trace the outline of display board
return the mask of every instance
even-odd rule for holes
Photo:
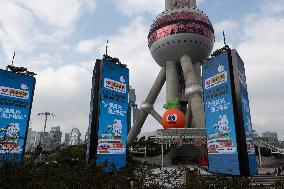
[[[111,171],[110,165],[114,165],[114,169],[120,169],[121,167],[126,165],[126,147],[127,135],[128,119],[129,105],[128,101],[129,85],[129,71],[126,67],[119,65],[107,60],[103,60],[97,62],[94,74],[95,74],[93,81],[94,85],[93,84],[91,106],[90,123],[91,132],[90,143],[87,155],[89,159],[96,159],[96,164],[101,165],[107,163],[109,165],[104,171]]]
[[[244,63],[236,51],[228,48],[226,50],[222,51],[216,56],[210,59],[204,63],[202,71],[203,75],[204,102],[206,122],[207,140],[208,156],[209,172],[240,176],[251,176],[257,174],[257,168],[255,152],[252,134],[252,129],[251,118],[248,95]]]
[[[253,138],[252,127],[251,118],[249,101],[248,94],[246,78],[244,63],[238,53],[234,50],[232,50],[233,65],[236,65],[235,70],[236,68],[237,82],[236,87],[238,92],[237,96],[240,100],[239,99],[239,104],[241,111],[241,116],[243,123],[245,131],[245,135],[247,147],[248,161],[248,163],[250,175],[254,175],[257,174],[257,166],[256,159],[255,150],[253,142]]]
[[[204,63],[202,72],[203,76],[204,101],[206,122],[207,142],[208,152],[209,172],[234,175],[240,175],[238,156],[235,124],[234,109],[233,104],[231,82],[228,54],[227,50],[218,56]]]
[[[0,160],[1,164],[7,162],[20,162],[23,156],[25,149],[26,137],[28,129],[31,110],[34,92],[35,83],[36,81],[34,77],[29,76],[22,74],[15,73],[3,70],[0,70],[0,156]]]

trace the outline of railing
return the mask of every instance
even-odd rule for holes
[[[284,155],[284,149],[280,147],[275,144],[272,144],[267,141],[263,140],[259,138],[255,138],[254,140],[254,144],[259,147],[263,147],[271,150],[271,152],[275,154],[279,154]]]

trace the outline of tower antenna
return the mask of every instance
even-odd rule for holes
[[[6,70],[8,71],[10,67],[13,67],[13,65],[15,57],[15,51],[14,51],[11,63],[11,65],[6,66]]]
[[[14,62],[15,56],[15,50],[13,56],[11,65],[12,67]]]
[[[108,45],[109,41],[107,39],[106,46],[106,57],[108,54]]]
[[[224,45],[226,46],[227,45],[226,42],[226,37],[224,29],[223,31],[223,35]]]

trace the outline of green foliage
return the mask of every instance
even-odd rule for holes
[[[189,175],[189,182],[187,186],[176,183],[177,179],[181,176],[185,168],[180,167],[174,171],[169,171],[158,166],[138,161],[129,156],[127,158],[127,166],[118,171],[113,168],[111,173],[103,173],[103,166],[96,166],[95,161],[87,162],[79,159],[76,164],[71,164],[64,162],[53,163],[55,162],[32,164],[34,163],[22,163],[21,165],[5,166],[0,169],[0,189],[20,189],[31,188],[52,189],[50,188],[71,189],[83,189],[87,188],[94,189],[160,189],[167,188],[166,185],[170,185],[174,188],[205,189],[219,189],[223,188],[232,189],[238,189],[259,188],[250,185],[250,180],[248,179],[220,176],[214,176],[200,177],[197,173]],[[283,188],[283,183],[277,183],[273,188]],[[160,174],[164,174],[163,179],[161,179]]]
[[[61,149],[52,156],[52,160],[59,162],[64,162],[66,163],[74,161],[85,160],[86,158],[86,153],[87,147],[84,143],[83,145],[78,145],[70,146],[65,149]]]
[[[175,99],[168,100],[167,102],[163,107],[163,108],[168,110],[169,109],[176,109],[179,103],[179,102],[178,98],[173,98]]]
[[[222,188],[233,189],[260,188],[258,187],[252,187],[249,179],[245,179],[232,177],[218,176],[211,176],[205,177],[199,176],[197,172],[193,172],[187,179],[189,181],[187,186],[177,183],[178,178],[182,176],[185,169],[187,168],[181,167],[173,171],[169,171],[160,167],[161,166],[138,161],[128,154],[127,159],[127,166],[118,171],[113,168],[111,173],[104,173],[103,170],[104,166],[97,166],[95,161],[85,162],[85,155],[86,145],[81,145],[79,146],[72,146],[65,149],[58,150],[49,154],[50,158],[46,162],[40,163],[35,163],[34,161],[26,160],[20,165],[6,165],[1,167],[0,172],[0,189],[18,189],[33,188],[50,189],[54,188],[67,189],[71,189],[75,188],[82,189],[88,188],[93,189],[160,189],[167,188],[166,185],[176,188],[205,189],[217,189]],[[137,142],[137,145],[153,145],[151,141],[143,140]],[[278,189],[283,188],[283,182],[281,183],[276,183],[273,187]],[[40,154],[44,153],[39,149],[35,153]],[[164,175],[162,180],[160,174]]]

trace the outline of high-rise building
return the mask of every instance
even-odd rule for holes
[[[52,150],[51,149],[52,147],[50,146],[53,146],[54,140],[53,134],[48,132],[37,132],[36,136],[35,147],[38,147],[36,146],[41,145],[43,150],[46,151]]]
[[[81,141],[80,143],[81,133],[79,129],[74,127],[71,132],[70,134],[70,138],[69,145],[80,145]]]
[[[65,133],[65,137],[64,144],[68,146],[70,141],[70,133]]]
[[[50,133],[52,133],[54,138],[54,142],[58,144],[60,144],[61,143],[62,133],[60,130],[60,126],[56,126],[58,127],[52,127]]]
[[[29,128],[28,131],[26,142],[25,150],[26,152],[29,151],[31,152],[34,151],[36,142],[36,138],[37,134],[36,131],[32,131],[32,128]]]
[[[262,132],[262,137],[265,138],[266,138],[270,141],[273,142],[278,142],[278,139],[277,132],[273,132],[267,131],[263,133]]]
[[[256,130],[252,130],[253,139],[254,138],[260,137],[259,136],[259,135]]]
[[[137,118],[139,112],[138,105],[136,103],[136,95],[135,90],[134,88],[130,86],[129,91],[129,118],[128,123],[129,121],[128,126],[129,126],[128,131],[129,131],[131,127],[131,122],[134,126],[135,121]]]
[[[90,136],[89,137],[90,133],[90,128],[88,128],[88,130],[86,132],[84,142],[86,144],[88,144]]]

